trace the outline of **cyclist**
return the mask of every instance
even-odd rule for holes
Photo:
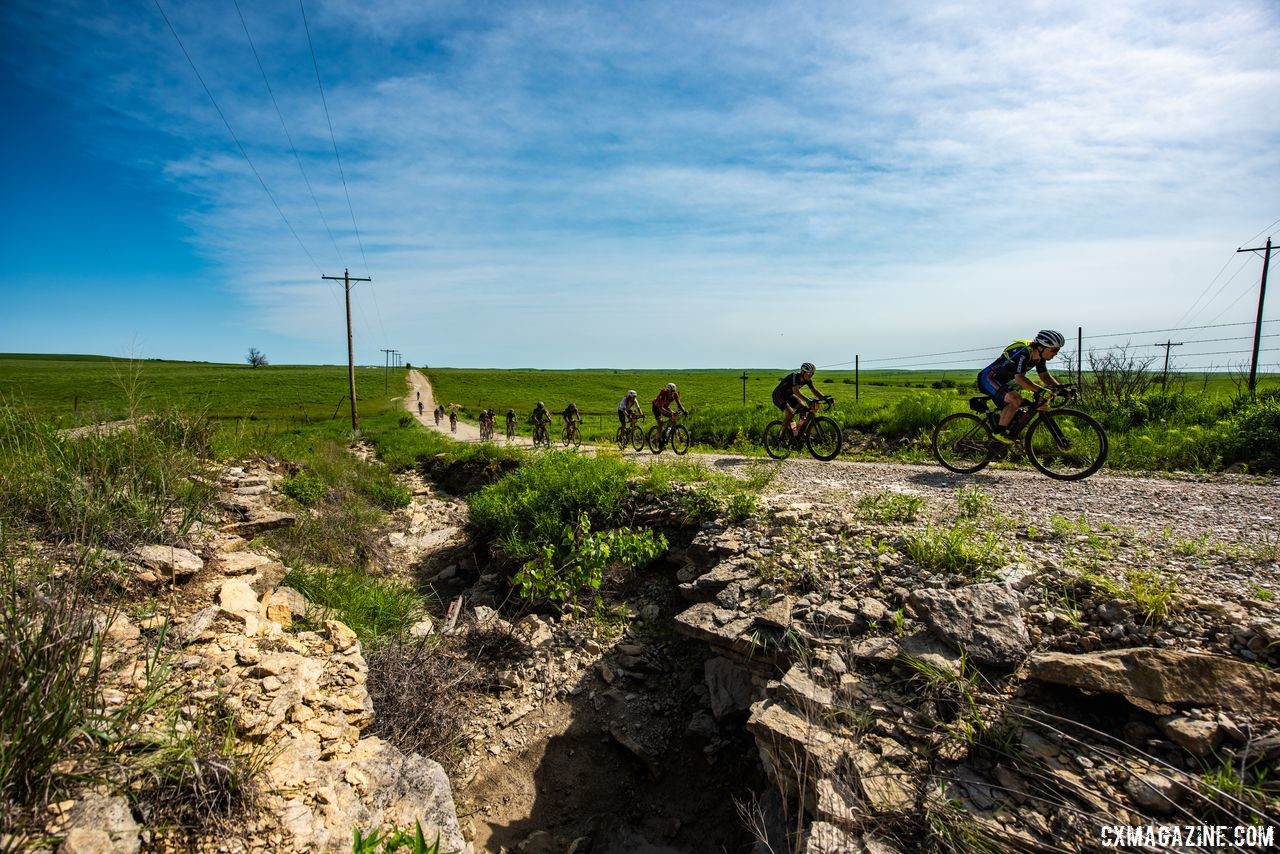
[[[551,416],[543,401],[538,401],[532,414],[531,420],[535,426],[535,437],[537,434],[537,427],[542,427],[545,431],[551,420]]]
[[[490,417],[487,409],[481,411],[478,416],[479,426],[482,440],[486,436],[487,430],[490,424]]]
[[[452,434],[457,432],[457,411],[451,409],[449,412],[449,421]]]
[[[566,426],[580,424],[583,419],[575,402],[570,402],[562,414]]]
[[[683,406],[675,383],[668,383],[659,393],[657,397],[652,401],[652,410],[655,417],[655,421],[658,436],[662,438],[664,429],[663,418],[667,418],[671,424],[675,423],[676,417],[670,406],[673,402],[680,414],[688,414]]]
[[[1005,445],[1013,445],[1017,427],[1009,430],[1018,409],[1027,402],[1018,392],[1019,387],[1035,394],[1047,393],[1062,386],[1048,371],[1046,362],[1056,356],[1065,342],[1064,335],[1054,330],[1046,329],[1038,332],[1033,340],[1016,340],[1006,347],[1000,356],[978,374],[978,387],[1002,407],[997,424],[993,429],[993,438]],[[1033,367],[1044,386],[1038,385],[1027,378],[1026,373]]]
[[[509,439],[515,436],[515,425],[517,418],[517,414],[514,408],[509,408],[506,414],[506,436]]]
[[[791,424],[795,412],[807,410],[810,403],[800,392],[805,386],[812,391],[816,399],[823,400],[827,399],[813,384],[812,379],[817,369],[812,362],[804,362],[797,371],[792,372],[782,378],[772,393],[772,403],[783,411],[783,430],[794,438],[795,430]]]
[[[641,416],[642,412],[637,399],[638,395],[637,391],[633,389],[628,391],[624,398],[620,400],[617,407],[617,411],[620,427],[628,427],[628,417],[633,422]]]
[[[418,400],[417,405],[419,416],[423,416],[424,412],[424,405],[421,400]]]

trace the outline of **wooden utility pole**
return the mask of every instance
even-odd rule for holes
[[[855,354],[855,401],[860,400],[860,373],[859,369],[860,365],[860,356]]]
[[[1080,392],[1082,384],[1082,327],[1077,327],[1077,334],[1076,371],[1076,379],[1077,393]]]
[[[746,374],[745,369],[740,378],[743,384],[743,393],[742,391],[743,406],[747,405],[746,404],[747,384],[748,378],[747,372]]]
[[[363,281],[372,282],[371,278],[349,277],[349,269],[344,269],[344,277],[328,276],[322,275],[322,279],[344,281],[346,314],[349,376],[349,396],[351,407],[351,415],[352,429],[357,432],[359,428],[355,388],[354,352],[352,330],[350,293],[351,283]]]
[[[1237,254],[1241,252],[1255,252],[1262,251],[1264,259],[1260,287],[1257,313],[1255,324],[1255,331],[1248,385],[1251,397],[1255,393],[1257,369],[1259,358],[1261,332],[1263,320],[1263,312],[1270,255],[1272,251],[1272,241],[1269,236],[1264,247],[1246,249],[1242,248],[1237,250]]]
[[[1162,381],[1161,386],[1163,391],[1167,386],[1167,378],[1169,369],[1170,349],[1173,346],[1183,346],[1183,342],[1172,342],[1168,340],[1162,344],[1160,342],[1153,346],[1163,346],[1165,350],[1164,369],[1162,375]]]
[[[384,394],[389,392],[389,369],[391,361],[391,354],[395,352],[393,349],[385,349],[385,348],[380,351],[384,352]]]

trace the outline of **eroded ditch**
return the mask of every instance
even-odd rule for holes
[[[1011,564],[980,584],[920,572],[880,545],[848,546],[867,526],[847,516],[795,503],[774,505],[744,529],[717,521],[698,529],[677,526],[656,506],[650,517],[674,542],[665,559],[631,579],[605,583],[606,602],[629,611],[619,635],[609,618],[573,610],[533,614],[519,607],[473,544],[457,539],[420,556],[412,568],[420,583],[444,604],[462,598],[461,631],[498,629],[516,639],[516,654],[487,663],[486,692],[478,697],[451,777],[464,830],[478,851],[747,851],[765,834],[776,851],[843,851],[871,843],[909,852],[928,842],[952,850],[1090,850],[1107,822],[1254,820],[1260,828],[1274,827],[1264,791],[1226,799],[1202,785],[1204,772],[1225,755],[1239,761],[1244,784],[1264,779],[1280,758],[1273,685],[1264,669],[1234,670],[1233,648],[1274,658],[1275,618],[1269,609],[1194,606],[1171,637],[1202,637],[1205,649],[1163,641],[1114,597],[1066,584],[1058,567]],[[1144,696],[1136,683],[1090,684],[1076,676],[1050,675],[1051,666],[1097,666],[1094,655],[1116,654],[1131,669],[1201,666],[1188,694]],[[800,531],[833,555],[867,567],[854,582],[806,576],[782,550]],[[1264,698],[1252,708],[1221,704],[1232,690]],[[1065,591],[1081,609],[1065,617],[1049,598]],[[947,611],[976,614],[960,639]],[[804,805],[805,821],[788,820],[776,792],[783,791],[792,816]],[[1231,650],[1206,643],[1225,637]],[[785,834],[800,823],[806,834]]]

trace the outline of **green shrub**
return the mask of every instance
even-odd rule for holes
[[[1280,394],[1264,393],[1259,395],[1257,402],[1241,405],[1234,418],[1235,432],[1227,449],[1227,461],[1232,462],[1247,462],[1251,470],[1271,472],[1280,472]]]
[[[617,530],[593,533],[587,514],[582,512],[576,526],[565,526],[559,543],[548,543],[543,546],[541,554],[526,563],[515,575],[516,586],[522,597],[532,600],[543,599],[559,600],[574,599],[584,588],[598,592],[606,565],[615,564],[627,569],[634,569],[649,562],[664,552],[668,544],[665,536],[646,530],[635,532]]]
[[[310,472],[303,471],[283,481],[280,488],[282,492],[305,507],[313,507],[321,501],[327,494],[327,485],[320,477]]]
[[[880,432],[887,436],[913,438],[934,428],[939,421],[953,411],[952,402],[933,394],[914,394],[900,399],[893,407],[888,417],[880,427]]]
[[[263,538],[279,552],[284,563],[295,568],[315,564],[346,568],[361,569],[383,562],[386,551],[385,538],[379,535],[378,528],[384,518],[380,510],[369,505],[361,496],[349,493],[333,492],[326,501],[317,507],[315,514],[301,514],[294,526],[269,532]]]
[[[388,473],[366,479],[362,485],[362,491],[377,506],[385,510],[389,511],[408,506],[411,501],[411,496],[408,490]]]
[[[883,491],[877,493],[861,496],[856,507],[860,515],[869,520],[880,522],[909,522],[914,520],[924,505],[924,500],[916,496],[910,496]]]
[[[634,467],[621,459],[606,456],[590,457],[578,453],[553,451],[539,455],[517,471],[468,497],[471,524],[480,537],[492,539],[509,559],[522,563],[542,554],[546,545],[560,542],[566,524],[573,524],[584,512],[594,527],[607,528],[620,523],[629,492],[628,483]]]

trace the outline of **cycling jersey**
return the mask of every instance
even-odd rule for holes
[[[656,398],[652,401],[652,405],[656,408],[665,410],[670,408],[671,403],[679,403],[679,392],[664,387]]]
[[[627,412],[632,407],[639,408],[637,401],[634,400],[628,396],[624,396],[619,402],[617,408],[617,412]]]
[[[1046,371],[1046,360],[1042,357],[1036,360],[1030,351],[1031,342],[1026,340],[1016,340],[1006,347],[1000,356],[982,371],[981,375],[1000,385],[1008,384],[1017,374],[1025,375],[1032,367],[1039,372]]]
[[[532,416],[535,421],[545,421],[550,419],[549,411],[544,408],[535,408]]]

